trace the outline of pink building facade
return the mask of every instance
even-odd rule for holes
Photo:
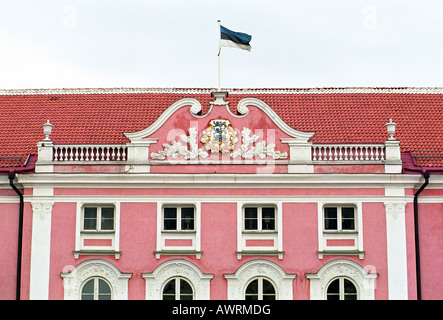
[[[351,94],[345,89],[336,89],[335,93],[285,92],[196,92],[184,89],[178,92],[131,93],[126,99],[132,103],[131,107],[111,108],[112,100],[122,95],[109,90],[96,95],[89,92],[27,92],[3,93],[3,105],[26,105],[29,109],[22,111],[30,135],[4,129],[2,139],[27,140],[4,148],[0,180],[0,254],[0,299],[78,300],[83,299],[147,300],[193,299],[198,300],[314,300],[337,299],[380,300],[395,299],[443,299],[439,268],[442,264],[443,188],[441,140],[420,138],[419,118],[408,125],[401,111],[386,107],[376,122],[364,111],[358,120],[349,110],[339,114],[334,102],[328,99],[324,117],[335,117],[336,127],[325,127],[325,118],[313,119],[299,111],[285,95],[341,97]],[[156,109],[133,126],[128,123],[139,117],[135,111],[139,100],[156,96]],[[425,106],[441,128],[441,93],[418,92],[414,95],[438,97],[440,105]],[[360,91],[352,92],[354,101],[361,96],[376,108],[379,96],[394,96],[393,92],[370,92],[369,98]],[[308,124],[300,128],[293,124],[292,117]],[[405,134],[414,131],[416,141]],[[409,96],[408,91],[394,94]]]

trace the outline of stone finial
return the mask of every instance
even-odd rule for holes
[[[44,141],[50,141],[50,139],[49,137],[52,131],[53,125],[47,119],[47,122],[42,125],[43,127],[43,132],[45,136]]]
[[[395,128],[397,125],[396,123],[392,122],[392,119],[390,119],[388,123],[385,124],[387,131],[389,135],[390,136],[388,140],[397,140],[394,137],[395,132]]]

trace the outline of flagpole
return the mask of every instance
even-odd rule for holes
[[[221,20],[217,20],[218,24],[219,43],[218,46],[218,80],[218,92],[222,91],[221,90],[220,79],[220,60],[221,46],[220,42],[221,34],[220,26],[221,24]]]

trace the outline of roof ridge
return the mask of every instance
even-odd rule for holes
[[[443,87],[325,87],[323,88],[230,88],[222,89],[222,91],[227,91],[231,94],[337,94],[360,93],[411,94],[443,94]],[[0,95],[48,95],[71,94],[132,94],[145,93],[192,94],[209,94],[217,90],[214,88],[139,88],[123,87],[119,88],[80,88],[28,89],[0,89]]]

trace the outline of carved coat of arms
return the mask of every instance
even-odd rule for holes
[[[206,150],[211,151],[211,153],[218,153],[220,152],[224,154],[228,153],[234,149],[234,145],[238,143],[237,132],[231,125],[229,120],[218,119],[210,120],[208,127],[202,131],[201,137],[201,141],[204,145]]]

